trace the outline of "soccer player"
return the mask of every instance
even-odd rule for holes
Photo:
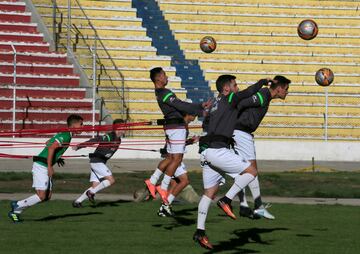
[[[250,162],[253,167],[257,170],[257,166],[253,132],[255,132],[268,110],[270,101],[277,98],[284,100],[288,94],[289,84],[292,82],[284,76],[275,76],[273,80],[274,82],[268,87],[260,89],[257,93],[247,100],[251,103],[253,103],[253,106],[245,109],[241,112],[236,124],[234,133],[235,151],[245,159]],[[261,200],[258,176],[256,176],[254,180],[250,182],[248,186],[252,194],[254,201],[254,211],[249,207],[245,195],[245,189],[239,192],[240,206],[239,215],[244,217],[255,218],[263,217],[269,219],[276,219],[273,215],[267,211]],[[232,90],[236,92],[239,89],[235,86]]]
[[[172,210],[172,206],[171,205],[175,198],[185,187],[189,185],[190,182],[187,173],[185,164],[182,161],[179,166],[176,170],[172,179],[170,187],[168,191],[169,194],[167,198],[168,200],[168,204],[164,203],[161,206],[157,214],[164,217],[169,216],[173,216],[174,214]],[[188,124],[193,121],[197,118],[193,115],[188,114],[184,116],[184,121],[186,124],[186,139],[189,133],[188,128]],[[198,141],[198,137],[193,137],[186,140],[185,144],[190,145]],[[161,148],[162,155],[165,159],[169,155],[167,151],[167,144],[162,150]]]
[[[95,144],[99,144],[94,152],[89,154],[91,174],[90,175],[90,181],[93,185],[87,189],[86,191],[73,202],[73,207],[78,208],[82,207],[82,203],[87,197],[91,203],[95,203],[95,194],[100,191],[104,189],[109,187],[115,183],[115,180],[110,169],[107,167],[106,163],[113,155],[118,149],[121,143],[121,138],[125,132],[124,130],[114,130],[102,136],[98,136],[87,141],[79,144],[72,149],[77,150],[85,147],[94,145]],[[117,119],[113,121],[113,125],[126,123],[121,119]]]
[[[149,191],[154,199],[156,196],[156,190],[160,195],[165,204],[169,204],[168,197],[168,188],[172,177],[182,161],[185,149],[186,131],[183,115],[186,114],[201,116],[205,114],[203,110],[210,106],[210,101],[199,104],[185,102],[177,98],[175,94],[170,90],[165,87],[168,83],[168,78],[164,70],[160,67],[157,67],[150,70],[150,78],[154,84],[155,88],[155,93],[158,104],[164,116],[164,127],[167,143],[167,152],[170,154],[166,158],[159,163],[158,167],[153,175],[150,179],[146,179],[145,183]],[[164,171],[165,174],[160,186],[155,186],[159,178]]]
[[[225,196],[218,201],[218,206],[231,218],[236,219],[236,216],[232,213],[231,200],[256,177],[256,169],[251,163],[235,153],[230,147],[233,142],[232,137],[239,111],[244,107],[248,106],[245,102],[249,103],[245,99],[255,94],[263,85],[267,85],[271,80],[267,79],[263,79],[246,89],[237,93],[231,92],[231,87],[236,85],[236,77],[231,75],[220,75],[216,82],[216,87],[219,93],[218,97],[210,109],[205,128],[206,136],[201,137],[199,143],[201,155],[201,164],[203,168],[203,174],[204,194],[199,202],[198,209],[197,229],[192,238],[204,248],[212,249],[213,248],[206,235],[205,230],[205,222],[210,204],[223,180],[221,173],[237,174],[234,178],[234,183]]]
[[[81,133],[77,131],[73,132],[67,131],[56,134],[48,141],[45,148],[41,151],[39,155],[32,158],[34,162],[32,167],[33,183],[32,187],[35,188],[36,194],[33,195],[25,199],[18,201],[10,201],[11,210],[8,214],[9,218],[15,223],[21,222],[20,215],[23,211],[25,209],[41,202],[50,200],[52,193],[52,178],[55,172],[54,173],[53,165],[58,162],[63,164],[62,156],[68,148],[73,134],[77,134]],[[83,124],[83,117],[73,114],[67,118],[67,126],[70,128],[80,128]]]

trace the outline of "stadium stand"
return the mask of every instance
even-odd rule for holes
[[[359,128],[360,82],[360,58],[359,1],[317,1],[311,0],[299,3],[288,0],[211,0],[207,1],[191,0],[116,0],[72,0],[71,22],[81,33],[86,42],[75,44],[77,56],[82,67],[92,82],[92,57],[88,53],[88,46],[94,44],[94,30],[89,24],[89,19],[104,44],[107,52],[99,47],[98,54],[109,76],[115,77],[116,85],[121,86],[117,73],[107,55],[109,54],[124,77],[129,120],[158,119],[161,115],[153,94],[153,86],[148,77],[148,69],[157,66],[163,66],[170,77],[169,87],[175,91],[179,97],[200,101],[204,99],[199,94],[211,95],[208,89],[215,93],[215,80],[220,74],[230,73],[236,75],[241,89],[263,77],[271,77],[278,74],[286,76],[292,80],[290,93],[285,101],[274,101],[262,126],[256,133],[257,137],[289,139],[297,138],[314,139],[324,139],[325,131],[325,89],[314,82],[314,73],[322,67],[330,67],[335,74],[335,82],[328,88],[328,138],[334,140],[360,140]],[[0,4],[2,19],[28,23],[27,27],[22,26],[20,33],[33,33],[26,38],[27,42],[18,43],[17,49],[37,50],[37,59],[44,59],[44,53],[48,54],[49,44],[42,42],[41,36],[34,34],[34,25],[30,23],[29,16],[19,13],[4,13],[6,7]],[[109,78],[104,76],[99,87],[99,96],[104,98],[106,108],[113,118],[122,117],[117,110],[118,102],[111,87]],[[305,41],[299,38],[296,32],[297,25],[304,19],[314,19],[319,27],[319,35],[311,41]],[[48,29],[53,32],[54,12],[54,1],[46,0],[33,0]],[[62,28],[59,44],[66,45],[66,30],[67,0],[57,0],[57,20],[62,13],[63,21],[56,24]],[[72,94],[83,92],[70,77],[70,66],[60,60],[64,55],[60,48],[59,53],[52,53],[52,64],[62,64],[62,71],[69,76],[69,86],[73,85]],[[213,36],[217,41],[218,46],[216,51],[210,54],[203,53],[199,47],[199,40],[206,35]],[[12,25],[0,23],[0,40],[11,39],[16,41],[20,37],[1,29]],[[25,64],[20,66],[24,70],[31,70],[38,76],[52,68],[40,65],[31,67]],[[7,70],[7,74],[2,74],[8,81],[12,79],[11,64],[1,65],[1,70]],[[8,45],[0,42],[0,49],[5,49],[10,52]],[[28,76],[19,75],[18,79],[30,82]],[[7,53],[7,61],[10,62],[11,53]],[[78,39],[73,33],[72,40]],[[53,92],[59,94],[59,89]]]
[[[235,74],[243,88],[264,76],[285,75],[293,81],[286,102],[273,102],[261,128],[256,133],[257,137],[296,138],[324,139],[325,90],[314,82],[314,73],[322,67],[330,67],[335,74],[335,82],[329,87],[328,134],[329,139],[359,139],[358,130],[358,114],[360,99],[358,95],[360,91],[360,72],[359,62],[360,58],[359,3],[350,1],[308,1],[299,3],[287,0],[265,1],[250,0],[246,1],[222,0],[205,1],[191,0],[176,1],[172,0],[158,0],[159,5],[182,50],[188,59],[198,59],[206,79],[210,81],[212,90],[215,90],[215,81],[218,76],[225,73]],[[314,19],[319,27],[319,35],[311,41],[304,41],[299,38],[295,30],[302,19]],[[204,54],[199,47],[199,40],[206,35],[213,36],[217,41],[217,50],[210,54]]]
[[[181,79],[175,73],[175,68],[171,66],[171,58],[167,56],[161,56],[157,55],[157,50],[152,45],[152,40],[146,34],[146,29],[142,27],[142,20],[136,16],[136,9],[132,8],[130,0],[112,1],[95,1],[83,0],[85,1],[78,1],[91,22],[112,58],[124,77],[127,94],[126,102],[128,106],[129,110],[128,120],[134,121],[150,119],[156,119],[161,117],[156,101],[154,97],[153,85],[149,78],[149,70],[154,67],[161,66],[165,69],[169,78],[169,88],[173,89],[180,98],[186,98],[186,90],[181,87]],[[92,46],[94,38],[92,30],[76,2],[72,0],[71,21],[81,32],[86,38],[87,44]],[[118,118],[123,116],[116,111],[119,101],[112,94],[106,79],[101,81],[99,93],[101,97],[105,98],[105,104],[107,111],[111,114],[112,118]],[[44,21],[50,30],[52,29],[53,19],[53,6],[52,1],[46,0],[35,0],[34,2]],[[77,54],[82,60],[81,65],[88,75],[90,82],[92,79],[92,60],[85,45],[77,45]],[[108,74],[116,78],[116,74],[106,56],[105,51],[99,48],[98,54],[102,63],[108,70]],[[66,17],[67,13],[67,0],[57,0],[57,5],[60,12]],[[65,32],[65,20],[62,27]],[[116,85],[120,85],[119,81]]]
[[[2,130],[12,130],[13,89],[14,79],[16,77],[16,129],[39,129],[66,126],[66,119],[69,114],[74,113],[82,114],[86,122],[91,122],[92,118],[92,100],[85,97],[85,88],[79,88],[79,76],[74,73],[73,65],[68,63],[66,54],[51,52],[49,50],[49,43],[44,42],[43,34],[37,32],[37,24],[31,23],[31,13],[27,12],[25,3],[18,1],[5,1],[0,1],[0,125]],[[14,53],[12,46],[16,49],[16,68],[14,66]],[[16,74],[14,78],[14,69],[16,69]]]

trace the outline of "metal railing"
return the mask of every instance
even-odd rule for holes
[[[65,49],[69,56],[76,58],[80,65],[85,69],[90,65],[88,60],[92,59],[91,67],[92,71],[91,77],[88,76],[89,81],[96,85],[96,93],[98,97],[103,97],[104,102],[108,99],[119,100],[119,104],[111,113],[120,114],[122,119],[129,120],[128,108],[126,103],[127,99],[127,90],[125,87],[125,79],[123,75],[112,58],[93,24],[78,0],[68,0],[68,4],[66,9],[62,8],[58,6],[56,0],[52,0],[53,7],[52,20],[52,33],[54,37],[56,51],[57,50]],[[85,23],[79,26],[72,22],[71,15],[73,9],[79,10],[85,19]],[[90,29],[92,36],[86,35],[83,30]],[[111,65],[105,65],[103,60],[104,60]],[[105,91],[109,92],[105,98],[104,97]],[[96,98],[94,101],[99,102]],[[67,19],[63,18],[67,15]],[[103,53],[101,56],[99,52]]]

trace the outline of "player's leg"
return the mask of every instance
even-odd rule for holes
[[[205,231],[205,224],[209,208],[213,199],[214,199],[220,185],[224,183],[225,181],[223,177],[209,166],[202,156],[203,179],[204,189],[204,193],[201,198],[198,207],[197,228],[192,238],[197,242],[203,247],[208,249],[212,249],[213,247],[208,238]]]
[[[88,191],[91,192],[93,194],[95,194],[100,191],[104,189],[109,187],[115,183],[115,179],[114,179],[113,175],[108,175],[110,176],[103,176],[101,179],[100,183],[93,184],[92,188]]]
[[[32,171],[33,177],[33,183],[32,187],[35,188],[36,194],[30,196],[22,200],[18,201],[11,201],[10,205],[12,210],[7,214],[15,223],[21,221],[19,216],[25,209],[35,205],[51,197],[52,184],[49,177],[48,178],[48,173],[47,168],[34,162]]]
[[[162,203],[157,213],[159,217],[170,217],[174,216],[174,212],[173,212],[171,204],[174,199],[172,195],[170,198],[172,200],[168,204]],[[179,182],[179,180],[175,178],[172,178],[170,182],[170,183],[168,191],[169,194],[168,199],[170,195],[174,189],[175,189]]]
[[[260,186],[258,176],[256,176],[254,180],[250,182],[248,186],[251,192],[254,202],[254,207],[255,211],[259,214],[254,216],[253,212],[247,204],[245,195],[243,192],[245,189],[239,192],[240,206],[239,214],[244,217],[255,218],[264,217],[270,219],[274,219],[274,216],[269,213],[263,205],[260,192]],[[234,133],[235,145],[235,149],[238,154],[250,162],[253,167],[257,168],[256,155],[255,144],[253,135],[239,130],[235,130]]]
[[[169,204],[171,204],[177,195],[190,183],[189,178],[187,173],[185,164],[181,162],[179,167],[176,170],[174,174],[174,176],[176,179],[176,184],[173,185],[173,188],[170,189],[168,198]]]
[[[234,148],[238,155],[247,160],[255,167],[256,167],[256,156],[254,142],[253,135],[250,134],[243,131],[238,130],[234,130],[234,138],[235,144]],[[246,199],[245,192],[245,188],[239,192],[238,197],[239,195],[240,204],[239,215],[245,217],[253,218],[253,212],[251,208],[249,206]]]
[[[153,198],[156,198],[156,185],[159,179],[162,175],[171,161],[171,157],[168,155],[159,163],[157,168],[151,176],[150,178],[145,180],[146,187],[147,187],[150,193]]]
[[[236,219],[236,217],[232,211],[231,202],[235,196],[253,180],[257,174],[256,168],[251,165],[251,163],[244,159],[240,156],[236,154],[232,150],[225,148],[217,149],[213,149],[209,148],[204,151],[206,160],[215,168],[229,174],[234,174],[234,183],[224,197],[220,199],[217,203],[220,208],[230,217],[233,219]]]
[[[91,203],[95,203],[95,194],[100,191],[110,186],[115,183],[115,180],[110,169],[103,163],[90,163],[91,169],[90,181],[93,185],[85,191],[78,199],[73,202],[73,207],[78,207],[78,203],[79,203],[83,202],[87,197]]]
[[[266,208],[263,204],[261,197],[260,190],[260,186],[258,176],[256,176],[254,180],[251,182],[250,182],[248,186],[252,194],[252,195],[254,202],[254,206],[253,217],[256,219],[263,217],[263,218],[270,219],[275,219],[275,218]],[[256,168],[257,168],[256,161],[255,159],[254,163]]]
[[[168,188],[171,180],[176,170],[180,165],[182,161],[183,155],[182,153],[178,153],[174,154],[169,154],[169,156],[171,159],[170,163],[169,164],[166,169],[161,185],[156,187],[157,192],[159,193],[164,203],[167,204],[168,202],[167,198],[169,194],[168,192]]]
[[[166,130],[166,134],[168,138],[167,151],[169,153],[170,161],[166,168],[165,174],[160,186],[156,189],[159,193],[164,203],[167,204],[168,202],[167,198],[168,194],[168,187],[170,183],[171,179],[174,174],[176,170],[180,165],[182,161],[185,150],[186,131],[183,127],[179,129],[170,129]]]
[[[174,216],[173,210],[171,205],[175,198],[189,183],[189,179],[187,174],[186,167],[184,163],[181,163],[179,167],[176,170],[174,174],[174,178],[171,180],[170,187],[168,191],[169,194],[167,198],[168,200],[168,204],[162,204],[158,212],[158,215],[163,217],[168,216]]]
[[[82,193],[72,204],[74,208],[81,208],[82,206],[82,202],[87,199],[88,199],[88,194],[87,196],[88,191],[94,187],[95,187],[100,183],[100,179],[91,168],[90,173],[90,178],[89,182],[91,183],[91,186]]]
[[[91,168],[98,181],[93,181],[93,186],[88,190],[86,194],[88,197],[90,202],[94,203],[95,201],[95,194],[100,191],[111,186],[111,185],[115,183],[115,180],[110,169],[108,168],[106,164],[102,163],[91,163]]]

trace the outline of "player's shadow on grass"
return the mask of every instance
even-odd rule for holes
[[[236,230],[232,233],[237,237],[232,238],[227,241],[222,241],[215,245],[213,250],[206,253],[220,253],[224,251],[235,251],[232,253],[258,253],[258,251],[242,248],[241,247],[249,243],[255,243],[259,244],[270,245],[272,241],[265,241],[261,239],[261,234],[270,233],[274,231],[283,230],[289,230],[286,228],[253,228],[249,229],[242,229]]]
[[[115,207],[119,205],[120,204],[125,203],[129,203],[133,201],[125,200],[118,200],[116,201],[105,201],[99,202],[94,205],[91,205],[92,208],[106,207],[108,206]]]
[[[194,208],[191,208],[174,211],[175,212],[175,216],[171,218],[163,218],[164,222],[168,222],[170,223],[153,224],[153,227],[162,227],[167,230],[172,230],[179,227],[186,226],[194,225],[196,223],[196,219],[192,218],[188,218],[184,216],[192,216],[197,209],[197,207]],[[170,222],[169,220],[165,219],[170,219]]]
[[[85,213],[74,213],[59,215],[52,215],[39,219],[33,220],[36,221],[49,221],[61,219],[71,217],[77,217],[84,216],[95,215],[104,214],[101,212],[87,212]]]

